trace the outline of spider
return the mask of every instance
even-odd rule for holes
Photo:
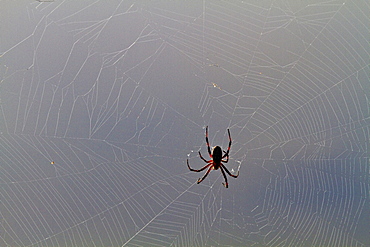
[[[228,183],[226,175],[224,171],[224,170],[232,177],[237,178],[239,174],[239,170],[236,175],[231,174],[229,170],[226,168],[222,162],[227,163],[229,159],[229,153],[232,141],[229,129],[227,129],[229,138],[229,145],[227,151],[223,151],[225,153],[223,156],[222,150],[220,146],[215,146],[211,153],[211,150],[208,138],[208,125],[206,128],[206,142],[209,155],[211,159],[211,160],[208,161],[201,155],[200,151],[198,152],[200,157],[203,161],[207,163],[204,167],[198,170],[194,169],[191,168],[187,158],[187,165],[190,171],[199,172],[203,171],[204,170],[209,167],[209,168],[202,178],[198,178],[197,185],[205,179],[212,169],[217,170],[219,167],[221,171],[225,181],[226,182],[222,184],[227,188],[228,188]],[[226,158],[225,160],[223,159]]]

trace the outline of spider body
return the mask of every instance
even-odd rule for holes
[[[212,156],[213,160],[214,170],[216,170],[221,166],[222,154],[222,150],[220,146],[215,146],[212,151],[211,158]]]
[[[227,178],[225,172],[232,177],[237,178],[239,174],[239,170],[236,175],[231,174],[229,170],[226,168],[222,162],[227,163],[229,159],[229,154],[231,146],[232,140],[231,138],[229,129],[227,129],[229,138],[229,145],[227,151],[222,151],[221,147],[220,146],[216,146],[211,150],[208,138],[208,125],[206,128],[206,141],[208,153],[211,159],[207,161],[201,154],[199,151],[199,154],[200,158],[206,163],[208,164],[204,166],[204,167],[198,170],[194,169],[191,168],[187,158],[187,165],[190,171],[199,172],[200,172],[208,168],[207,172],[206,172],[202,178],[199,178],[197,182],[198,184],[203,181],[212,169],[216,170],[220,169],[225,181],[226,182],[222,184],[227,188],[228,188],[228,183]],[[223,152],[225,153],[223,156]]]

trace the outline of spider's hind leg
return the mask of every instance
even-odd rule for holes
[[[210,163],[212,160],[207,161],[201,154],[200,151],[198,153],[201,159],[207,163]]]
[[[208,125],[206,128],[206,139],[207,149],[210,157],[212,157],[211,149],[210,146],[208,136]]]
[[[226,157],[227,157],[227,161],[229,157],[228,158],[230,150],[232,142],[232,140],[230,135],[230,131],[231,130],[227,129],[228,132],[229,142],[228,148],[226,152],[224,150],[225,155],[221,157],[223,158],[222,159]]]

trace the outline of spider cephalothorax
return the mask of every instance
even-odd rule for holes
[[[219,167],[221,171],[226,182],[222,184],[227,188],[228,188],[228,183],[225,171],[231,176],[235,178],[237,178],[239,174],[239,170],[236,175],[231,174],[228,169],[224,166],[222,162],[227,163],[229,159],[229,154],[232,142],[229,129],[227,129],[229,138],[229,145],[227,151],[223,151],[225,153],[223,156],[222,150],[220,146],[216,146],[211,150],[208,138],[208,125],[206,128],[206,142],[209,155],[211,159],[211,160],[208,161],[204,158],[203,157],[199,151],[199,154],[200,158],[205,162],[208,164],[199,170],[191,169],[187,159],[187,165],[189,169],[190,170],[196,172],[200,172],[204,170],[209,167],[209,168],[203,177],[198,179],[197,183],[198,183],[202,182],[212,169],[217,170]],[[227,158],[224,160],[222,159]]]

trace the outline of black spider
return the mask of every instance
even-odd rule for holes
[[[208,125],[206,128],[206,141],[209,155],[211,159],[211,160],[208,161],[204,158],[203,157],[199,151],[199,155],[200,157],[204,162],[208,163],[204,167],[198,170],[193,169],[189,167],[188,158],[187,161],[187,165],[189,169],[190,170],[196,172],[200,172],[204,170],[209,167],[209,168],[203,177],[198,179],[197,183],[199,184],[199,183],[203,181],[212,169],[217,170],[219,167],[221,171],[226,182],[222,184],[227,188],[228,188],[228,182],[224,170],[232,177],[237,178],[239,174],[239,170],[237,174],[238,175],[235,175],[231,174],[229,170],[226,168],[222,162],[227,163],[229,159],[229,153],[232,141],[229,129],[227,129],[229,138],[229,145],[227,151],[223,151],[226,154],[222,155],[222,151],[222,150],[220,146],[215,146],[212,151],[212,154],[208,138]],[[225,158],[226,156],[226,160],[222,160]]]

